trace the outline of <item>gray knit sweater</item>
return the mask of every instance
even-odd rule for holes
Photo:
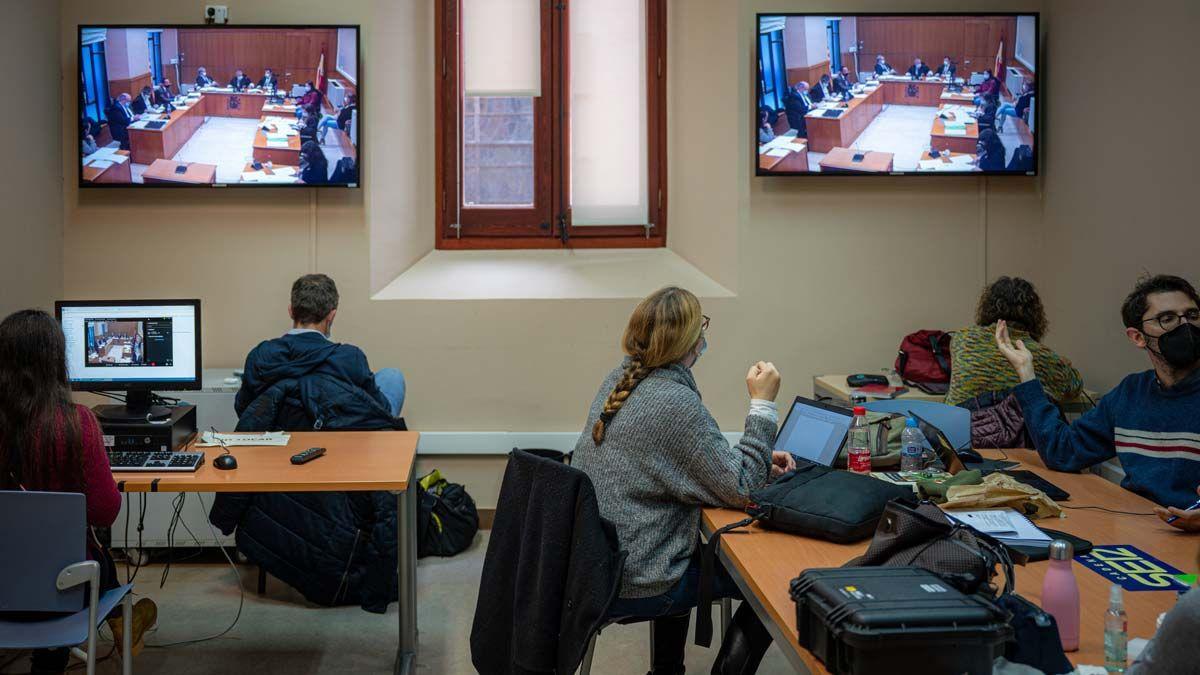
[[[628,552],[620,594],[624,598],[650,597],[665,593],[683,576],[697,542],[702,506],[744,507],[751,491],[765,484],[770,477],[771,453],[777,425],[761,415],[747,415],[743,440],[731,448],[703,403],[689,368],[674,365],[655,369],[630,395],[621,409],[608,424],[604,441],[597,447],[590,432],[622,371],[621,366],[611,372],[599,389],[571,462],[589,476],[595,487],[602,516],[614,523],[622,548]]]

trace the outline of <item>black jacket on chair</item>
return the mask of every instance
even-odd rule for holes
[[[506,468],[482,574],[470,641],[473,664],[481,675],[571,674],[579,667],[591,637],[603,624],[620,587],[625,555],[620,549],[614,526],[601,517],[592,482],[578,469],[514,449]]]
[[[397,599],[397,500],[391,493],[380,491],[348,492],[250,493],[219,493],[214,500],[208,519],[226,535],[236,531],[237,549],[270,574],[294,587],[311,602],[323,605],[360,604],[364,610],[384,614],[388,603]],[[247,357],[242,387],[235,401],[239,432],[278,430],[299,431],[326,430],[353,431],[406,429],[402,418],[394,418],[374,384],[365,358],[356,347],[334,343],[313,332],[264,341]]]

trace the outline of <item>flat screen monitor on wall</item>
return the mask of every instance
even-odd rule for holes
[[[758,176],[976,174],[1036,176],[1042,142],[1038,121],[1039,21],[1038,13],[934,14],[804,14],[758,14],[756,22],[756,82],[752,128],[755,169]]]
[[[360,106],[362,91],[358,26],[86,25],[78,27],[79,186],[85,188],[124,186],[147,187],[359,187],[362,146]]]

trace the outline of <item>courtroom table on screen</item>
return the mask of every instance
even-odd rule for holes
[[[965,153],[953,152],[948,156],[943,153],[937,158],[934,158],[930,152],[926,151],[921,157],[921,161],[937,160],[948,166],[954,165],[950,158],[965,157],[970,158],[972,164],[968,165],[959,165],[955,170],[969,172],[979,171],[978,167],[973,164],[976,160],[976,155],[972,153]],[[932,169],[926,169],[918,166],[917,171],[930,172],[935,171]]]
[[[794,138],[791,142],[777,147],[787,151],[786,155],[780,156],[767,153],[761,153],[758,158],[759,168],[766,171],[785,172],[809,172],[807,142],[804,138]]]
[[[215,165],[198,163],[185,163],[164,159],[156,159],[144,172],[142,178],[145,183],[211,184],[215,183],[217,167]],[[177,167],[185,167],[185,171],[177,174]]]
[[[821,173],[855,173],[859,172],[880,173],[893,171],[894,153],[871,151],[863,151],[841,147],[835,147],[829,151],[819,163]],[[855,155],[862,155],[862,160],[854,161]]]
[[[252,163],[246,163],[243,169],[243,173],[252,173],[261,171],[269,176],[275,176],[279,170],[291,169],[290,177],[292,178],[291,183],[300,183],[300,170],[299,166],[290,166],[274,164],[270,166],[262,165],[260,169],[255,169]],[[249,182],[252,183],[255,181],[247,181],[243,179],[241,182],[245,183]],[[266,184],[288,184],[286,183],[278,183],[272,182]]]
[[[913,80],[906,78],[879,79],[863,92],[855,95],[850,101],[838,104],[836,108],[818,107],[806,114],[806,124],[810,149],[814,152],[828,152],[835,147],[850,147],[859,136],[883,110],[885,105],[904,105],[937,107],[946,95],[946,83],[940,80]],[[840,114],[834,117],[827,117],[827,110],[841,110]],[[951,94],[953,100],[957,100],[962,94]]]
[[[139,164],[150,164],[157,159],[171,159],[183,147],[204,122],[205,116],[203,99],[177,108],[168,114],[162,127],[157,129],[132,127],[128,128],[132,160]]]
[[[979,134],[979,124],[973,119],[968,119],[961,134],[949,133],[945,125],[945,121],[939,116],[934,119],[932,126],[930,144],[931,148],[941,151],[949,150],[953,153],[970,154],[976,152]]]
[[[257,91],[244,91],[240,92],[203,89],[201,93],[205,108],[205,115],[214,116],[257,119],[262,116],[266,102],[271,95],[265,92]]]
[[[117,184],[127,184],[132,181],[131,174],[130,161],[126,161],[119,164],[115,163],[103,169],[87,166],[82,166],[82,177],[85,182],[96,184],[112,183]],[[118,149],[117,154],[129,157],[131,152]]]
[[[253,147],[253,159],[258,162],[286,166],[298,166],[300,162],[300,154],[301,144],[299,135],[293,135],[287,136],[287,147],[269,144],[261,125],[256,131]]]

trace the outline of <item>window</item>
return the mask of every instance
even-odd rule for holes
[[[781,29],[760,33],[759,38],[760,42],[758,71],[759,69],[760,107],[778,111],[784,109],[783,99],[787,88],[786,70],[783,40],[783,30]]]
[[[80,85],[80,95],[85,115],[97,121],[106,120],[105,111],[108,103],[107,78],[104,47],[106,42],[102,39],[81,46],[80,57],[81,76]]]
[[[842,66],[841,59],[841,46],[840,39],[841,35],[840,26],[840,19],[831,19],[827,21],[827,43],[829,47],[831,64],[831,71],[835,73],[839,72]]]
[[[159,30],[148,31],[147,35],[149,62],[153,82],[157,84],[162,81],[163,77],[162,55],[161,44],[162,32]]]
[[[437,100],[437,247],[446,249],[616,247],[654,247],[666,245],[665,149],[665,0],[439,0],[437,12],[438,95]]]

